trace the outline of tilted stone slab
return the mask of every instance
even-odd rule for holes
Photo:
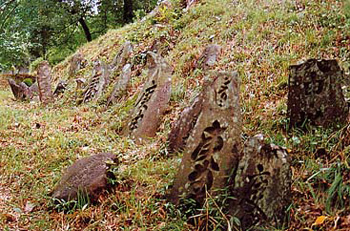
[[[111,71],[112,72],[119,70],[125,66],[132,52],[132,45],[130,41],[127,41],[121,46],[112,62],[109,66],[109,68]]]
[[[191,198],[202,204],[206,196],[206,190],[211,193],[213,189],[220,189],[224,187],[227,182],[233,167],[237,165],[239,158],[241,146],[241,139],[240,137],[242,129],[241,113],[239,101],[239,95],[240,81],[237,72],[220,72],[212,74],[214,81],[211,83],[206,83],[202,93],[203,101],[201,111],[188,139],[180,167],[178,172],[171,192],[169,196],[170,201],[177,204],[181,198]]]
[[[203,104],[203,96],[199,95],[201,96],[196,97],[196,98],[193,103],[190,107],[184,109],[179,118],[174,125],[171,130],[168,137],[168,151],[171,153],[179,151],[183,151],[184,148],[190,135],[192,130],[196,124],[200,113],[201,113]]]
[[[52,192],[51,196],[56,199],[68,201],[77,199],[79,193],[85,193],[91,198],[95,197],[102,191],[108,187],[108,171],[109,167],[113,164],[118,164],[117,158],[114,154],[110,153],[100,153],[89,157],[83,158],[77,161],[72,165],[66,169],[64,174],[59,182]]]
[[[343,95],[340,82],[343,77],[343,73],[336,60],[321,60],[311,59],[299,65],[294,65],[290,66],[289,84],[288,103],[288,116],[290,119],[290,126],[300,126],[307,120],[311,122],[311,124],[319,126],[327,126],[345,122],[349,112],[348,108]]]
[[[52,91],[51,86],[51,69],[48,62],[47,61],[43,61],[38,65],[37,72],[37,80],[39,92],[39,98],[42,103],[45,104],[51,103],[54,100]]]
[[[206,70],[215,65],[216,62],[219,55],[220,55],[222,48],[221,46],[214,44],[210,45],[208,45],[203,52],[203,53],[199,59],[198,58],[197,65],[198,67],[204,70]]]
[[[173,69],[161,56],[149,51],[147,57],[148,66],[149,70],[148,75],[148,79],[144,86],[144,87],[136,102],[135,108],[131,115],[131,119],[125,133],[129,134],[139,141],[146,137],[154,137],[156,133],[166,109],[171,95],[171,77]]]
[[[9,84],[12,92],[14,96],[17,100],[29,100],[33,97],[32,96],[31,92],[29,88],[26,84],[22,82],[18,84],[11,78],[9,78],[8,81]]]
[[[57,85],[53,94],[55,95],[53,96],[57,96],[64,93],[67,88],[67,82],[63,80],[62,80],[60,81],[59,81]]]
[[[107,106],[114,103],[117,99],[121,97],[122,95],[126,90],[128,84],[130,80],[131,74],[131,64],[126,64],[123,68],[121,73],[115,85],[114,86],[113,90],[107,101]]]
[[[83,94],[83,98],[82,103],[84,103],[88,102],[92,100],[98,100],[109,83],[109,72],[108,67],[104,62],[99,60],[100,61],[95,62],[94,67],[89,83],[85,89]]]
[[[245,142],[243,156],[239,163],[236,173],[233,177],[234,181],[234,189],[231,196],[235,198],[233,203],[229,206],[231,215],[240,219],[242,230],[247,230],[251,227],[268,223],[270,226],[281,227],[285,221],[286,210],[291,202],[291,173],[290,164],[287,151],[283,148],[272,144],[266,144],[262,135],[256,135]]]

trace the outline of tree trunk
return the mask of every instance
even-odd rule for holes
[[[83,17],[82,16],[79,20],[79,22],[81,25],[84,31],[85,35],[86,38],[88,42],[92,41],[92,38],[91,33]]]
[[[124,23],[129,23],[131,22],[134,15],[133,12],[133,0],[124,0],[123,13],[123,19]]]

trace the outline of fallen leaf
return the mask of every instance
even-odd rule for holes
[[[312,225],[313,226],[317,226],[322,225],[327,218],[326,216],[319,216],[316,220]]]

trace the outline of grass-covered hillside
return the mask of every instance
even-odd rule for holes
[[[88,65],[74,76],[68,76],[68,59],[53,68],[53,81],[69,80],[68,90],[64,96],[45,108],[35,101],[31,103],[14,101],[13,96],[5,81],[0,82],[0,230],[197,230],[187,223],[184,214],[166,201],[165,196],[181,161],[181,154],[169,155],[166,150],[166,139],[171,127],[180,113],[200,91],[206,72],[196,68],[196,62],[207,45],[216,44],[222,46],[222,52],[213,70],[238,71],[241,78],[241,104],[244,138],[261,132],[273,143],[284,146],[289,150],[292,159],[293,181],[292,189],[293,201],[289,208],[290,218],[290,230],[350,230],[350,130],[346,127],[329,130],[313,127],[306,130],[289,129],[286,114],[288,66],[302,60],[313,58],[337,59],[342,67],[348,72],[350,64],[350,1],[343,0],[202,0],[187,10],[183,10],[178,0],[173,0],[171,5],[160,7],[156,15],[115,30],[85,45],[78,50],[87,60]],[[118,133],[126,124],[129,113],[147,77],[144,56],[156,43],[163,56],[174,68],[170,106],[156,137],[139,146],[133,140]],[[100,197],[98,203],[88,206],[77,203],[74,209],[65,204],[55,207],[48,195],[60,178],[64,169],[78,159],[99,152],[114,152],[122,162],[117,170],[116,188]],[[92,61],[100,59],[110,63],[119,48],[127,40],[134,45],[132,79],[127,92],[116,104],[106,109],[105,100],[76,106],[74,95],[75,84],[73,78],[83,77],[88,78],[92,68]],[[220,231],[227,222],[215,206],[205,208],[203,214],[209,214],[211,223]],[[264,230],[274,230],[268,227]]]

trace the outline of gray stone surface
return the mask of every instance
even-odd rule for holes
[[[108,188],[108,169],[111,164],[110,162],[118,164],[117,158],[114,154],[110,153],[100,153],[95,155],[78,160],[74,164],[67,168],[61,179],[52,192],[51,195],[54,198],[67,201],[76,200],[78,195],[78,191],[85,193],[92,199],[93,199],[103,190]]]
[[[109,73],[108,66],[102,61],[99,60],[94,63],[94,66],[92,74],[88,84],[85,88],[83,94],[83,99],[82,99],[81,103],[85,103],[94,100],[98,100],[109,83]]]
[[[172,153],[179,151],[183,151],[184,147],[186,146],[187,140],[191,133],[198,119],[200,112],[201,114],[203,103],[203,97],[198,95],[190,107],[184,109],[181,114],[179,118],[174,125],[171,130],[168,137],[168,150],[171,154]]]
[[[197,63],[197,67],[198,67],[204,70],[208,70],[209,68],[214,66],[217,60],[217,59],[221,52],[222,48],[221,46],[215,44],[211,44],[206,47],[201,56],[198,60]]]
[[[57,96],[64,93],[67,87],[67,82],[62,80],[60,81],[59,81],[57,85],[53,94],[55,95],[53,96]]]
[[[30,90],[28,86],[22,82],[18,84],[11,78],[9,78],[8,81],[9,84],[12,92],[16,100],[20,100],[25,101],[23,100],[28,100],[32,99]]]
[[[200,112],[191,131],[184,149],[184,155],[171,192],[169,196],[169,200],[178,205],[180,198],[191,198],[195,200],[200,204],[204,202],[206,190],[210,192],[214,189],[220,189],[225,186],[232,170],[238,163],[241,147],[241,136],[242,124],[239,96],[240,81],[237,72],[212,72],[213,82],[205,84],[202,95],[202,104]]]
[[[155,136],[160,123],[169,102],[171,93],[171,77],[173,69],[161,56],[149,51],[147,54],[147,61],[149,70],[148,75],[148,79],[136,102],[135,108],[131,114],[131,119],[125,132],[136,139],[136,142],[140,142],[143,138]]]
[[[121,97],[126,91],[127,86],[130,80],[131,74],[131,64],[126,64],[123,68],[121,73],[117,81],[114,86],[113,90],[111,94],[108,98],[107,102],[107,106],[114,103],[117,99]]]
[[[263,135],[256,135],[245,142],[243,156],[239,163],[236,173],[233,177],[234,181],[234,189],[231,196],[235,198],[233,202],[230,206],[231,215],[240,219],[241,223],[241,227],[244,231],[253,226],[257,226],[268,223],[270,226],[281,227],[286,220],[286,209],[291,203],[291,174],[290,163],[287,151],[283,148],[272,144],[265,144]]]
[[[42,104],[46,105],[47,104],[53,102],[54,99],[51,87],[51,69],[48,62],[47,61],[43,61],[38,65],[37,72],[37,79],[39,94],[39,98]]]
[[[69,61],[69,67],[68,74],[69,76],[73,76],[76,75],[77,72],[84,67],[84,64],[86,61],[83,56],[79,51],[77,54],[73,55],[71,59]]]
[[[112,62],[109,66],[110,72],[112,73],[121,69],[125,66],[132,52],[132,46],[130,41],[127,41],[120,47],[117,53]]]
[[[313,125],[322,126],[326,127],[332,125],[345,122],[349,112],[349,110],[343,95],[340,82],[342,81],[343,73],[336,60],[321,60],[311,59],[299,65],[294,65],[290,66],[289,84],[288,103],[288,116],[290,119],[290,126],[301,126],[305,121],[309,121]]]

